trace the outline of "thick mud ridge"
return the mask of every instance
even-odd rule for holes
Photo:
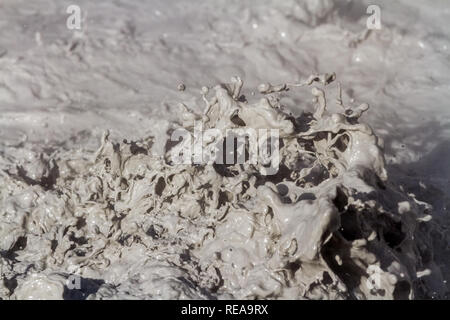
[[[244,82],[237,76],[229,82],[201,89],[204,113],[193,112],[186,104],[179,104],[180,120],[170,126],[165,142],[152,137],[134,141],[114,140],[106,131],[96,153],[65,147],[41,149],[25,142],[7,146],[0,157],[0,299],[122,299],[126,298],[153,299],[404,299],[446,297],[446,286],[439,267],[435,262],[435,250],[432,238],[447,239],[432,218],[432,207],[390,179],[385,167],[383,142],[367,124],[360,123],[359,117],[370,108],[366,103],[348,105],[342,98],[335,74],[315,74],[301,82],[276,85],[266,83],[259,86],[253,95],[244,96],[241,91]],[[275,143],[279,150],[276,172],[271,174],[274,162],[251,161],[247,155],[243,163],[181,163],[177,160],[195,139],[194,130],[196,123],[207,129],[215,129],[216,135],[198,142],[204,153],[211,155],[226,142],[228,129],[270,129],[279,133]],[[279,101],[294,90],[310,90],[315,112],[308,112],[308,100],[297,106],[300,114],[289,113]],[[170,140],[171,134],[181,128],[191,139]],[[151,152],[156,143],[165,144],[165,155],[158,156]],[[244,155],[249,154],[249,143],[233,150]],[[258,146],[268,141],[266,137],[258,140]]]

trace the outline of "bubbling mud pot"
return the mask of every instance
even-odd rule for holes
[[[335,73],[313,75],[301,82],[276,85],[266,83],[257,87],[260,97],[242,95],[243,81],[237,76],[231,82],[203,88],[200,94],[205,104],[203,113],[197,113],[180,103],[180,121],[171,125],[170,132],[181,128],[193,136],[194,122],[200,122],[204,128],[217,129],[219,133],[214,139],[203,139],[200,146],[209,153],[226,139],[226,129],[276,129],[279,133],[279,166],[276,174],[266,175],[266,163],[196,164],[179,164],[173,161],[189,140],[165,141],[165,153],[163,157],[152,154],[155,137],[131,141],[114,141],[106,131],[96,153],[60,148],[38,152],[25,142],[18,146],[9,146],[1,157],[0,186],[0,298],[5,299],[307,299],[387,299],[444,298],[446,290],[440,268],[435,262],[432,234],[441,235],[439,227],[431,218],[431,207],[391,181],[385,167],[383,142],[367,124],[360,123],[359,117],[370,108],[366,104],[350,107],[342,99]],[[285,110],[280,98],[295,90],[309,90],[314,100],[314,111],[293,114]],[[330,111],[328,100],[333,101],[338,111]]]

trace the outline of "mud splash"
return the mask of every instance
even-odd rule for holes
[[[182,127],[192,133],[194,121],[201,121],[205,128],[216,128],[221,132],[231,128],[280,129],[279,145],[280,159],[278,174],[264,176],[265,163],[206,164],[190,165],[173,164],[173,157],[186,140],[176,144],[167,140],[165,157],[154,156],[151,151],[153,139],[115,142],[105,132],[98,153],[88,155],[81,150],[50,150],[36,153],[26,145],[10,146],[1,158],[3,169],[0,176],[0,275],[0,298],[5,299],[161,299],[407,299],[444,296],[445,290],[440,270],[433,261],[433,249],[430,233],[435,231],[428,206],[389,181],[385,168],[382,142],[368,125],[359,123],[359,117],[369,106],[347,107],[342,100],[338,84],[336,102],[341,111],[329,113],[326,93],[335,81],[335,74],[319,74],[298,83],[276,85],[262,84],[257,88],[264,97],[251,104],[241,93],[243,83],[237,76],[229,83],[201,89],[206,111],[198,115],[182,104],[180,124],[173,124],[173,130]],[[316,105],[314,114],[306,112],[296,116],[286,111],[279,97],[298,87],[310,87]],[[203,142],[203,150],[211,151],[227,137],[223,135]],[[79,290],[69,288],[68,281],[75,275],[81,279]]]

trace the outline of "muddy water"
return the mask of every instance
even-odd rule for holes
[[[2,261],[2,298],[95,297],[141,297],[155,298],[264,297],[296,298],[309,297],[347,298],[444,297],[449,274],[448,233],[448,193],[449,65],[448,2],[380,2],[382,29],[366,33],[367,6],[356,1],[276,2],[217,1],[213,3],[146,1],[103,3],[79,2],[83,14],[82,29],[76,32],[66,29],[65,1],[2,1],[0,13],[0,137]],[[246,84],[242,92],[252,104],[260,98],[257,87],[260,83],[295,83],[315,72],[336,72],[343,89],[343,102],[355,108],[365,101],[372,106],[359,122],[370,124],[381,141],[356,133],[355,140],[376,147],[371,160],[343,154],[344,167],[330,170],[337,176],[311,192],[295,191],[289,198],[272,195],[280,181],[263,181],[268,188],[254,194],[234,188],[222,191],[223,177],[210,168],[170,178],[170,170],[157,158],[164,154],[168,134],[180,117],[179,101],[199,116],[205,110],[199,88],[229,81],[232,76],[240,76]],[[285,113],[315,112],[310,89],[302,88],[280,96]],[[204,208],[197,202],[209,192],[192,192],[180,185],[193,176],[218,188],[221,202]],[[388,172],[387,193],[357,168],[363,167],[380,178],[382,166]],[[333,83],[326,87],[329,114],[343,111],[334,102],[338,87]],[[71,275],[81,274],[83,291],[68,290],[66,280]],[[151,205],[157,198],[173,197],[180,194],[180,203]],[[304,145],[286,144],[291,152],[303,150]],[[377,193],[376,200],[351,192]],[[239,204],[245,207],[231,210],[223,219],[224,209]],[[357,280],[344,277],[349,270],[358,275]],[[385,164],[378,161],[378,147],[385,156]],[[315,200],[302,201],[304,194],[314,194]],[[165,187],[158,196],[163,182],[155,172],[163,173]],[[359,173],[351,178],[341,173],[346,171]],[[181,82],[187,87],[182,93],[176,89]],[[322,125],[333,133],[331,122]],[[111,133],[101,140],[106,129]],[[314,212],[328,213],[326,218]],[[326,147],[320,143],[316,152]]]

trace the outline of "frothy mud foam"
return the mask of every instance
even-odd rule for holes
[[[445,292],[441,272],[434,262],[430,234],[437,230],[430,215],[431,208],[389,180],[385,167],[382,142],[368,125],[359,122],[359,116],[369,108],[367,104],[352,108],[346,106],[339,94],[340,86],[327,90],[336,83],[334,74],[313,75],[301,83],[276,85],[264,84],[257,87],[263,98],[256,102],[250,102],[241,94],[242,80],[233,77],[232,82],[201,90],[206,105],[204,114],[196,114],[183,104],[180,122],[171,129],[183,128],[193,136],[194,122],[200,122],[205,129],[217,129],[221,134],[201,142],[203,150],[211,151],[227,139],[223,133],[228,129],[275,129],[279,131],[279,166],[276,174],[266,175],[267,163],[197,164],[176,164],[173,160],[188,140],[179,142],[167,141],[165,155],[159,158],[151,153],[153,140],[112,142],[107,131],[96,154],[87,154],[79,150],[50,149],[43,152],[35,152],[25,144],[9,147],[1,158],[3,169],[0,176],[0,275],[0,299],[53,298],[78,299],[166,298],[171,299],[407,299],[444,296]],[[311,91],[316,105],[314,113],[291,114],[283,109],[279,95],[305,88]],[[333,113],[326,107],[329,98],[335,98],[339,112]]]

